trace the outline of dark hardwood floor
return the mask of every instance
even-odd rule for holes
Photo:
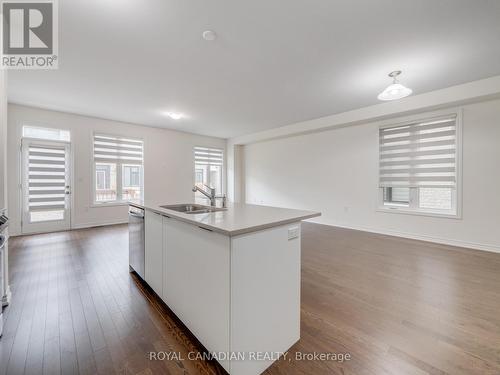
[[[267,370],[267,374],[399,374],[500,374],[500,255],[374,234],[305,223],[303,227],[302,306],[301,340],[291,349],[287,360],[281,360]],[[11,305],[5,310],[4,336],[0,340],[0,374],[114,374],[217,374],[222,370],[213,362],[187,360],[188,352],[203,349],[161,302],[128,271],[128,239],[126,226],[112,226],[67,232],[12,238],[10,242],[10,272],[13,297]],[[348,353],[352,358],[347,361],[295,360],[296,353]],[[178,352],[185,360],[150,361],[147,354],[152,351]]]

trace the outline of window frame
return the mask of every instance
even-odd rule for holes
[[[406,214],[409,215],[434,217],[441,218],[462,219],[462,165],[463,111],[462,107],[449,110],[432,112],[432,113],[421,114],[405,118],[400,122],[387,121],[379,124],[376,134],[377,156],[377,192],[376,211],[384,213]],[[379,174],[380,170],[379,161],[380,157],[379,144],[379,130],[384,128],[409,125],[416,122],[420,122],[431,121],[437,118],[446,116],[456,116],[456,152],[455,156],[456,176],[456,188],[452,190],[452,206],[451,210],[435,210],[419,207],[419,187],[410,187],[410,199],[409,206],[403,206],[384,204],[384,193],[383,188],[379,186]]]
[[[225,195],[226,187],[225,178],[226,154],[226,150],[222,147],[210,146],[195,144],[192,148],[192,154],[193,158],[192,163],[192,172],[193,186],[197,185],[196,184],[196,163],[195,152],[196,148],[207,148],[211,149],[220,150],[222,153],[221,177],[221,191],[220,196]],[[207,198],[198,192],[195,192],[194,194],[196,198]],[[209,184],[211,183],[210,178],[210,173],[207,174]]]
[[[96,177],[97,177],[98,174],[102,174],[104,178],[103,177],[103,182],[105,186],[103,189],[104,190],[106,190],[106,172],[103,170],[95,170]],[[98,179],[96,178],[96,184],[95,189],[98,190]]]
[[[21,133],[21,139],[30,139],[46,141],[51,142],[61,142],[71,144],[72,139],[70,130],[65,128],[59,128],[48,125],[42,123],[26,121],[27,122],[22,122],[20,127]],[[26,128],[36,129],[41,130],[45,130],[63,132],[68,135],[68,139],[43,138],[30,136],[26,136],[24,133]]]
[[[122,200],[123,192],[123,185],[122,166],[131,164],[116,162],[116,180],[117,199],[112,201],[104,201],[100,202],[96,201],[96,165],[94,149],[94,136],[103,136],[129,139],[142,142],[142,164],[140,165],[142,168],[142,173],[140,173],[140,180],[141,194],[140,199],[144,199],[144,171],[145,149],[145,143],[143,138],[139,137],[119,135],[96,131],[91,131],[90,138],[91,158],[91,171],[92,175],[91,177],[92,181],[91,196],[91,202],[90,207],[94,208],[106,206],[124,206],[128,205],[129,200]]]

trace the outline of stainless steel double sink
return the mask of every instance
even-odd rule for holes
[[[187,214],[195,214],[210,213],[220,211],[225,211],[227,208],[221,208],[215,207],[196,204],[178,204],[174,205],[164,205],[159,207]]]

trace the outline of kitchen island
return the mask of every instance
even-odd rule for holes
[[[300,338],[300,221],[321,215],[315,212],[241,204],[232,204],[227,209],[201,213],[189,213],[163,207],[165,202],[132,201],[130,206],[145,209],[145,281],[189,329],[229,374],[260,374]]]

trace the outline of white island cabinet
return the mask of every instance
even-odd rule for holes
[[[133,203],[146,209],[145,231],[146,235],[146,281],[185,325],[230,374],[243,375],[259,375],[276,360],[280,353],[286,352],[300,337],[300,220],[320,215],[313,212],[244,205],[232,206],[224,211],[191,215],[172,211],[153,204]]]
[[[216,233],[170,218],[164,221],[165,245],[165,285],[164,301],[206,348],[210,351],[226,353],[230,350],[229,341],[230,292],[230,264],[229,237]],[[227,361],[222,361],[221,365],[229,372],[229,366]]]

